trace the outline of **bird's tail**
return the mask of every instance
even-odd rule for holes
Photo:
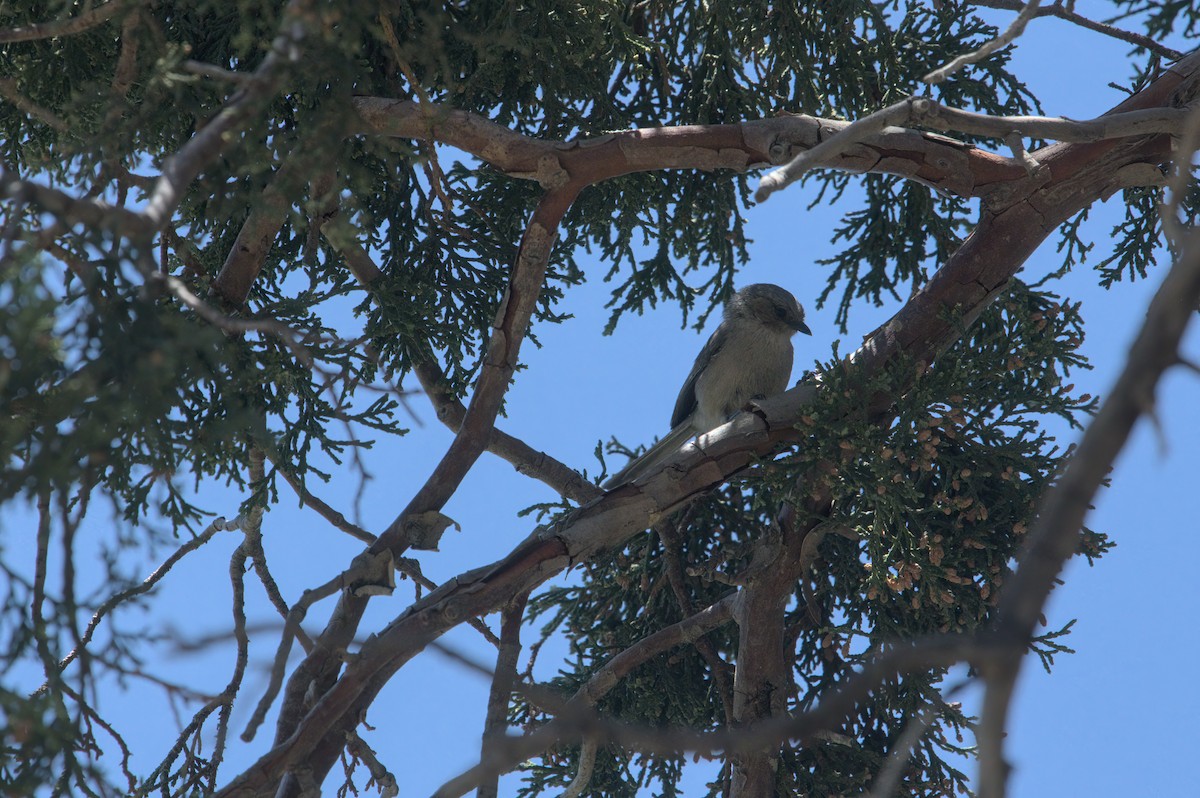
[[[695,433],[689,419],[672,430],[640,456],[630,461],[626,466],[603,483],[602,487],[607,490],[633,481],[651,472],[671,458]]]

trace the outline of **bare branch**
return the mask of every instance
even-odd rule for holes
[[[1013,644],[1008,655],[985,668],[986,690],[979,738],[981,755],[980,795],[986,798],[1003,798],[1008,768],[1003,755],[1003,737],[1013,690],[1022,663],[1025,643],[1032,639],[1049,596],[1067,560],[1076,552],[1081,527],[1096,493],[1146,407],[1142,397],[1151,396],[1163,373],[1178,362],[1179,343],[1200,299],[1200,231],[1188,234],[1181,254],[1155,294],[1121,375],[1081,440],[1059,482],[1046,497],[1019,559],[1018,571],[1006,586],[998,606],[997,635]]]
[[[24,95],[20,90],[15,79],[7,77],[0,77],[0,96],[29,116],[38,120],[57,131],[64,132],[68,129],[67,123],[54,112],[39,105]]]
[[[225,69],[212,64],[189,59],[182,63],[181,67],[188,72],[194,74],[218,80],[222,80],[241,85],[253,79],[249,74]]]
[[[139,4],[145,0],[111,0],[87,11],[78,16],[51,22],[34,23],[0,31],[0,44],[70,36],[102,24],[129,6]]]
[[[210,790],[215,788],[217,773],[225,752],[226,741],[233,703],[241,687],[248,659],[249,638],[246,629],[244,580],[245,562],[250,556],[245,541],[232,553],[229,564],[229,574],[233,590],[232,610],[236,654],[233,672],[222,694],[218,697],[216,737],[208,769]],[[248,532],[256,529],[261,517],[261,509],[252,512]]]
[[[1021,163],[1028,175],[1032,178],[1041,176],[1044,172],[1044,167],[1028,153],[1024,146],[1022,135],[1018,132],[1014,131],[1005,136],[1004,140],[1012,152],[1014,159]]]
[[[598,751],[598,740],[594,737],[586,737],[582,743],[578,763],[578,768],[575,776],[559,798],[579,798],[590,783]]]
[[[1048,6],[1040,6],[1034,13],[1035,17],[1055,17],[1072,23],[1080,27],[1135,45],[1170,61],[1179,60],[1184,54],[1168,47],[1146,36],[1084,17],[1073,10],[1073,3],[1062,4],[1061,0],[1057,0]],[[1020,0],[974,0],[975,5],[1004,10],[1021,11],[1026,8],[1026,4]]]
[[[502,610],[500,646],[489,695],[481,745],[481,758],[486,759],[496,739],[504,737],[508,726],[508,711],[521,649],[520,634],[525,608],[530,594],[522,592]],[[494,777],[479,785],[476,798],[495,798],[498,794],[498,778]]]
[[[267,450],[267,456],[275,466],[277,471],[292,488],[304,506],[311,508],[336,528],[361,541],[368,544],[372,543],[376,540],[376,536],[349,521],[343,514],[313,494],[306,485],[301,483],[297,477],[291,473],[290,469],[280,464],[278,460],[271,452]]]
[[[544,452],[537,451],[520,440],[498,429],[492,429],[487,450],[511,463],[519,473],[538,479],[566,498],[581,504],[599,497],[603,491],[580,476],[578,472]],[[455,432],[460,429],[467,410],[448,389],[445,374],[433,361],[418,361],[413,369],[436,411],[438,419]]]
[[[361,760],[368,768],[374,785],[378,787],[381,798],[396,798],[400,792],[394,775],[379,761],[375,752],[358,734],[352,732],[349,736],[346,749],[348,754]],[[372,786],[369,782],[368,789]]]
[[[98,608],[85,629],[78,645],[59,662],[57,666],[60,672],[64,670],[76,659],[91,640],[96,629],[105,616],[118,606],[138,596],[148,592],[167,575],[177,562],[206,543],[218,532],[238,528],[242,519],[227,523],[224,518],[217,518],[200,534],[183,544],[140,584],[112,595]],[[49,685],[43,684],[37,692],[44,692]]]
[[[1022,34],[1026,26],[1034,17],[1040,4],[1040,0],[1029,0],[1006,30],[994,39],[987,42],[976,50],[959,56],[946,65],[924,76],[923,81],[930,84],[940,83],[964,67],[980,61],[1009,44]]]

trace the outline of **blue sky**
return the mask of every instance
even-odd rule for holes
[[[1195,497],[1200,427],[1192,411],[1200,386],[1197,376],[1178,370],[1169,374],[1158,394],[1165,448],[1144,420],[1113,472],[1113,487],[1102,493],[1088,525],[1110,534],[1118,547],[1092,567],[1074,560],[1047,613],[1051,629],[1078,618],[1068,642],[1079,653],[1060,657],[1052,676],[1031,659],[1022,678],[1007,746],[1014,770],[1012,795],[1185,795],[1196,788],[1188,768],[1200,704],[1194,664],[1200,660],[1188,567],[1200,560]],[[602,338],[609,287],[601,281],[606,267],[584,261],[589,282],[570,292],[561,308],[575,317],[560,326],[541,328],[541,349],[527,345],[500,427],[573,466],[595,470],[594,447],[611,435],[633,444],[664,433],[676,393],[707,333],[682,328],[676,307],[624,318],[614,335]],[[488,686],[484,679],[429,651],[399,672],[370,711],[368,740],[401,781],[402,795],[425,795],[475,760]],[[814,262],[832,251],[827,239],[839,208],[808,209],[809,193],[794,186],[748,212],[751,259],[738,284],[767,281],[785,285],[808,307],[813,337],[797,337],[796,376],[816,359],[828,359],[834,339],[833,308],[814,308],[826,275]],[[519,510],[556,497],[497,458],[485,455],[444,511],[463,527],[445,534],[440,554],[418,554],[426,575],[438,582],[509,552],[534,526]],[[1087,119],[1117,103],[1122,95],[1105,84],[1126,79],[1126,46],[1053,20],[1036,20],[1020,43],[1015,63],[1050,113]],[[177,566],[144,616],[136,611],[117,623],[154,629],[167,626],[185,640],[229,628],[228,559],[240,537],[227,532]],[[1057,290],[1081,302],[1088,325],[1084,349],[1096,369],[1075,375],[1081,389],[1103,397],[1114,380],[1164,267],[1144,280],[1102,291],[1088,265],[1059,282]],[[267,556],[287,600],[342,571],[360,546],[281,492],[282,502],[268,513],[263,524]],[[421,396],[411,401],[421,423],[402,439],[381,441],[367,456],[368,481],[358,524],[375,532],[386,526],[425,478],[452,438]],[[102,706],[129,736],[136,770],[149,770],[174,738],[175,723],[157,688],[135,683],[102,696]],[[223,689],[233,662],[227,648],[184,657],[159,644],[149,670],[212,692]],[[234,714],[234,732],[240,732],[263,686],[277,636],[268,632],[252,640],[251,668]],[[897,301],[881,308],[855,307],[839,351],[848,352],[901,305]],[[1096,246],[1088,261],[1104,259],[1110,229],[1123,213],[1119,197],[1092,209],[1090,227]],[[315,493],[350,515],[359,476],[344,468],[329,486],[313,485]],[[411,601],[411,584],[403,581],[393,597],[373,600],[364,631],[381,626]],[[233,740],[223,773],[231,778],[267,748],[270,724],[252,745]],[[492,656],[475,632],[463,627],[447,636],[445,643],[482,659]],[[204,492],[208,506],[232,518],[242,497],[221,489]],[[1027,265],[1027,274],[1039,275],[1058,265],[1053,236]],[[33,541],[29,515],[11,512],[4,518],[10,539]],[[247,579],[250,620],[275,619],[259,588]],[[83,544],[112,533],[98,506]],[[1200,361],[1200,333],[1193,327],[1183,351]],[[542,654],[540,677],[553,675],[553,649]],[[310,629],[326,616],[327,602],[310,611]]]

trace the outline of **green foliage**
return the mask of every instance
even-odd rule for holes
[[[713,573],[734,577],[746,571],[753,546],[772,535],[782,503],[800,503],[814,491],[832,497],[832,513],[814,517],[818,557],[796,588],[785,619],[797,638],[795,709],[810,708],[874,653],[894,642],[935,633],[969,632],[987,624],[1017,548],[1031,525],[1037,501],[1054,477],[1062,457],[1045,425],[1053,417],[1074,425],[1095,408],[1095,398],[1076,395],[1068,377],[1086,364],[1077,351],[1084,333],[1077,305],[1017,283],[934,365],[910,363],[869,386],[852,382],[834,359],[819,374],[823,389],[799,428],[808,433],[794,453],[757,469],[743,483],[717,491],[685,510],[677,531],[689,602],[706,607],[729,590]],[[579,585],[550,589],[531,602],[531,611],[548,619],[542,634],[560,633],[571,642],[572,657],[556,684],[570,695],[615,653],[684,616],[668,579],[669,552],[652,532],[608,560],[586,564]],[[830,795],[864,792],[907,722],[938,696],[944,673],[938,671],[907,676],[874,695],[837,735],[786,751],[779,785],[782,795]],[[694,648],[684,646],[637,669],[603,700],[601,710],[638,724],[716,729],[725,719],[708,667]],[[965,789],[965,778],[947,754],[960,753],[967,719],[956,706],[947,705],[919,748],[901,795],[951,795]],[[678,758],[656,759],[608,749],[598,756],[597,771],[613,775],[595,795],[635,795],[635,786],[653,783],[668,795],[674,788]],[[909,368],[922,373],[916,387],[900,400],[892,423],[881,426],[862,419],[861,397],[894,389]],[[527,773],[526,796],[569,782],[577,754],[567,750]],[[729,662],[737,660],[736,626],[729,624],[706,637]],[[1062,648],[1055,631],[1034,643],[1046,663]],[[1084,552],[1096,556],[1109,545],[1103,535],[1088,535]],[[525,706],[513,721],[530,724],[539,715]]]
[[[268,183],[292,206],[242,311],[281,319],[303,332],[312,357],[353,382],[402,379],[419,359],[437,358],[460,392],[471,380],[537,187],[459,161],[434,171],[428,147],[344,135],[351,94],[411,95],[410,73],[430,99],[479,113],[532,136],[571,137],[637,126],[734,121],[788,110],[852,116],[904,96],[922,73],[994,32],[958,4],[851,2],[807,8],[764,3],[650,6],[547,1],[532,3],[490,2],[434,7],[412,2],[388,7],[385,26],[374,13],[326,11],[305,41],[304,67],[286,74],[287,88],[187,195],[164,250],[166,268],[179,271],[203,295]],[[154,430],[119,435],[127,448],[94,471],[98,486],[121,497],[132,518],[142,514],[152,482],[188,463],[196,475],[238,479],[230,465],[247,439],[278,430],[280,454],[304,474],[313,444],[335,454],[345,446],[324,432],[349,412],[275,341],[256,335],[236,343],[161,304],[132,298],[119,251],[84,230],[66,242],[71,253],[110,252],[111,267],[94,271],[95,288],[79,292],[70,307],[96,322],[69,345],[107,353],[136,325],[161,356],[127,347],[114,375],[148,391],[96,390],[96,378],[56,386],[64,406],[90,394],[89,416],[106,421],[155,413]],[[0,105],[0,132],[15,142],[10,167],[70,187],[113,192],[122,204],[145,198],[147,186],[123,177],[167,156],[205,125],[207,116],[236,86],[187,72],[187,59],[240,71],[259,64],[278,25],[279,2],[245,0],[236,5],[208,2],[141,9],[122,37],[137,47],[122,94],[112,83],[123,50],[108,26],[63,38],[13,43],[0,48],[0,65],[32,103],[68,123],[60,130],[10,104]],[[584,276],[576,259],[584,249],[598,254],[614,284],[610,330],[624,314],[669,299],[702,321],[728,293],[746,255],[743,212],[748,200],[747,179],[685,172],[633,175],[592,188],[573,207],[560,235],[536,321],[558,321],[553,304]],[[828,293],[840,286],[843,323],[852,297],[879,298],[917,280],[954,245],[963,226],[965,207],[890,178],[869,177],[863,210],[850,212],[834,236],[848,245],[833,261]],[[326,318],[357,287],[317,225],[323,224],[374,252],[383,277],[357,307],[359,315],[372,350],[345,346]],[[941,90],[943,100],[994,112],[1027,111],[1024,90],[999,56]],[[29,477],[26,488],[52,472],[71,483],[81,470],[55,471],[98,442],[86,425],[58,429]],[[335,220],[317,220],[327,192],[298,176],[325,162],[338,164],[333,184],[343,200]],[[0,15],[0,27],[36,19],[50,11],[39,4],[9,4]],[[374,429],[393,432],[387,408],[373,404],[359,415]],[[94,303],[100,295],[129,309],[125,328]],[[168,487],[170,518],[194,518],[197,512]],[[85,364],[68,362],[44,371],[43,389]],[[37,281],[36,269],[7,270],[6,282]],[[844,188],[844,176],[822,175],[814,180]],[[157,340],[187,340],[186,347],[158,347]],[[47,75],[48,58],[63,66]]]
[[[204,517],[189,487],[210,481],[244,483],[248,447],[261,446],[302,481],[327,477],[313,461],[341,462],[369,444],[354,431],[402,435],[393,391],[420,361],[438,361],[460,395],[472,383],[538,188],[436,145],[361,136],[350,126],[356,94],[421,99],[472,112],[530,136],[566,139],[661,125],[731,123],[790,111],[854,119],[916,92],[921,75],[997,34],[961,0],[661,3],[482,0],[446,3],[317,4],[299,63],[284,71],[281,90],[191,187],[153,252],[141,252],[95,228],[55,229],[53,258],[40,252],[53,220],[17,201],[0,205],[0,453],[0,501],[67,493],[73,509],[98,492],[144,529],[165,518],[175,535]],[[803,423],[803,446],[689,507],[669,548],[655,535],[640,536],[612,558],[586,563],[580,581],[533,598],[531,611],[572,646],[556,687],[571,693],[614,653],[686,615],[666,569],[674,556],[686,566],[686,605],[705,607],[730,589],[712,577],[746,569],[752,544],[777,533],[778,510],[817,484],[832,498],[832,515],[811,531],[818,558],[793,594],[786,616],[797,642],[794,708],[809,707],[880,647],[922,634],[975,629],[986,622],[1039,497],[1062,462],[1046,420],[1075,424],[1095,403],[1067,385],[1083,332],[1076,305],[1018,284],[935,364],[905,364],[923,374],[884,426],[863,421],[860,397],[899,383],[851,384],[834,361],[818,375],[825,387]],[[191,71],[191,60],[243,74],[261,64],[279,27],[282,0],[135,3],[106,23],[73,35],[0,45],[0,78],[24,103],[0,102],[5,171],[72,193],[136,209],[170,156],[206,127],[239,85]],[[685,323],[701,324],[730,292],[747,257],[745,222],[750,176],[665,170],[631,175],[590,187],[568,211],[530,330],[533,339],[562,317],[557,301],[587,277],[612,281],[610,332],[625,314],[675,302]],[[835,245],[821,302],[835,296],[842,326],[859,299],[877,304],[921,284],[960,242],[974,211],[893,176],[809,175],[817,202],[854,203],[830,234]],[[784,795],[850,794],[864,789],[910,717],[935,696],[946,674],[931,671],[889,683],[837,736],[785,751],[780,787]],[[632,722],[711,729],[725,722],[707,662],[690,646],[642,666],[607,696],[599,709]],[[147,285],[147,260],[207,298],[248,218],[278,205],[285,217],[250,292],[223,307],[237,320],[274,319],[300,334],[303,357],[273,333],[223,331]],[[63,725],[60,706],[0,691],[0,776],[14,794],[25,794],[87,742],[78,713]],[[949,105],[1000,115],[1039,108],[1000,52],[932,93]],[[1130,190],[1111,256],[1097,266],[1102,284],[1145,275],[1160,239],[1156,191]],[[961,749],[962,710],[948,706],[918,747],[903,795],[948,795],[965,784],[948,755]],[[673,796],[685,760],[602,749],[590,793],[631,797],[639,784]],[[31,627],[29,582],[2,563],[6,579],[4,665],[43,659]],[[1195,35],[1197,15],[1189,3],[1136,0],[1117,4],[1146,15],[1151,34]],[[579,752],[566,748],[527,766],[522,795],[536,796],[571,779]],[[80,3],[17,0],[0,5],[0,29],[78,14]],[[41,634],[55,658],[69,645],[80,609],[65,601]],[[338,243],[362,246],[381,274],[365,287],[346,268]],[[103,552],[115,585],[126,584],[114,562],[122,549],[156,540],[121,534]],[[736,629],[730,624],[705,638],[727,659],[737,659]],[[1066,266],[1085,256],[1080,218],[1064,232]],[[104,651],[127,663],[138,635],[117,630]],[[1065,648],[1056,631],[1035,643],[1045,662]],[[1102,534],[1087,533],[1082,552],[1091,559],[1110,546]],[[513,720],[533,726],[545,719],[534,707],[518,705]],[[93,777],[82,764],[64,790]],[[277,471],[255,489],[272,491]],[[585,274],[584,253],[600,262]]]

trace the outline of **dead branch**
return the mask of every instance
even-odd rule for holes
[[[1060,0],[1056,0],[1049,5],[1038,7],[1033,13],[1033,17],[1055,17],[1069,22],[1078,26],[1140,47],[1169,61],[1181,59],[1184,54],[1166,46],[1146,36],[1085,17],[1075,12],[1073,1],[1065,4]],[[1027,5],[1020,0],[974,0],[975,5],[1011,11],[1023,11]]]
[[[218,532],[238,528],[241,522],[240,518],[227,523],[224,518],[218,517],[204,531],[181,546],[144,580],[138,585],[114,594],[99,606],[84,631],[77,646],[57,664],[58,672],[63,671],[76,659],[91,640],[96,629],[105,616],[118,606],[153,589],[170,571],[179,560],[206,543]],[[38,695],[48,689],[48,683],[43,685],[37,690]]]
[[[1028,0],[1019,13],[1006,30],[974,51],[958,56],[949,63],[926,75],[923,79],[927,83],[936,84],[941,82],[966,66],[980,61],[1006,46],[1022,34],[1027,24],[1035,15],[1041,0]]]

